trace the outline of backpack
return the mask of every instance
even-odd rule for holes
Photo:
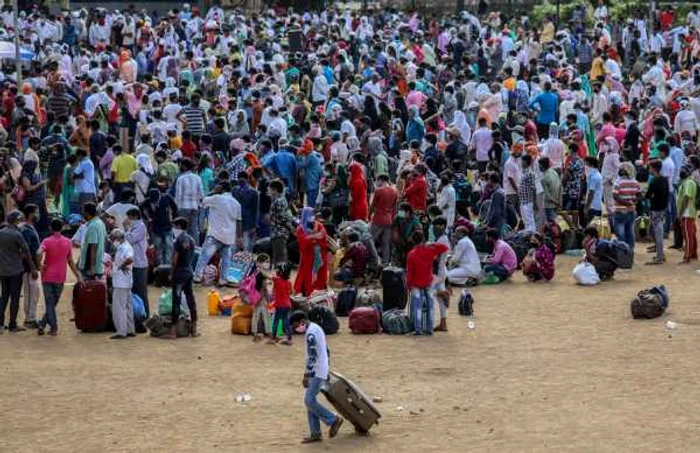
[[[458,302],[458,309],[459,315],[464,316],[473,316],[473,301],[474,303],[473,297],[471,293],[468,289],[463,289],[461,292],[459,301]]]
[[[632,301],[630,307],[631,313],[634,319],[653,319],[662,315],[668,307],[668,295],[665,288],[662,284],[661,286],[643,290],[637,293],[637,296]]]
[[[326,335],[336,334],[339,329],[339,322],[335,313],[325,306],[317,305],[310,310],[308,314],[308,319],[320,326]]]
[[[403,309],[396,308],[385,312],[382,315],[382,328],[386,333],[394,335],[404,335],[412,331],[412,325],[408,316]]]
[[[257,290],[256,286],[258,273],[255,269],[247,275],[239,284],[239,294],[244,302],[250,305],[254,306],[258,304],[262,297],[261,293]]]

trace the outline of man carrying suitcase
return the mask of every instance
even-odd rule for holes
[[[310,432],[310,436],[303,438],[301,443],[305,444],[322,441],[321,426],[321,421],[330,427],[329,437],[332,438],[336,436],[343,422],[342,418],[330,411],[318,402],[318,395],[323,384],[328,380],[329,366],[329,354],[326,344],[325,334],[320,326],[309,321],[305,317],[295,321],[292,327],[298,333],[305,333],[305,346],[306,366],[302,383],[306,391],[304,400],[307,410]]]

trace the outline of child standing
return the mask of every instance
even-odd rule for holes
[[[270,342],[272,344],[277,343],[277,330],[281,320],[284,324],[284,330],[287,337],[286,340],[279,341],[280,344],[288,345],[292,345],[291,328],[289,316],[292,305],[291,302],[291,294],[292,288],[290,280],[290,275],[291,271],[290,266],[286,263],[284,263],[277,268],[277,274],[273,279],[273,286],[275,313]]]
[[[267,305],[270,301],[269,293],[267,287],[267,277],[259,270],[255,272],[255,289],[252,293],[247,295],[248,300],[246,302],[254,307],[253,309],[252,324],[251,328],[254,342],[259,342],[264,336],[270,336],[270,318]],[[259,320],[262,315],[264,330],[262,334],[258,334],[258,330]]]

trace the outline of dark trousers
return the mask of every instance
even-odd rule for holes
[[[503,265],[499,264],[488,264],[484,266],[484,272],[488,274],[489,273],[493,274],[501,280],[504,280],[510,277],[511,274],[508,271]]]
[[[196,301],[193,292],[193,280],[191,276],[184,281],[173,282],[172,303],[172,310],[171,319],[172,325],[175,325],[179,319],[182,293],[184,292],[190,312],[191,320],[193,323],[197,321]]]
[[[9,328],[12,329],[17,327],[17,318],[19,310],[19,306],[22,283],[22,273],[10,276],[4,276],[0,277],[0,281],[2,292],[0,300],[0,326],[5,326],[5,313],[9,300],[10,306],[10,317]]]
[[[43,329],[46,325],[50,326],[52,331],[57,331],[57,324],[56,307],[60,299],[64,286],[63,284],[49,283],[43,283],[43,289],[45,301],[45,313],[40,323],[40,324]]]
[[[132,292],[139,296],[142,300],[144,304],[146,314],[146,318],[150,317],[150,311],[149,307],[147,286],[148,268],[136,268],[135,266],[132,270],[133,281],[132,286]]]
[[[121,199],[121,195],[124,190],[129,189],[133,190],[133,183],[129,182],[125,183],[120,183],[114,182],[112,186],[115,202],[119,202]]]
[[[292,337],[291,326],[289,317],[290,309],[288,308],[276,308],[275,311],[273,324],[272,329],[272,338],[276,338],[280,321],[284,323],[284,329],[287,339],[291,341]]]

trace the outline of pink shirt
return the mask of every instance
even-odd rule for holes
[[[407,107],[416,106],[420,109],[423,105],[425,101],[426,97],[421,91],[413,90],[406,95],[405,100]]]
[[[44,254],[44,267],[42,271],[42,282],[46,283],[63,284],[66,280],[66,276],[68,259],[71,255],[71,244],[70,240],[59,233],[53,233],[52,235],[44,239],[41,244],[41,249]]]
[[[495,243],[492,257],[489,261],[490,264],[501,264],[509,273],[513,273],[517,268],[518,264],[516,255],[512,248],[503,240],[499,240]]]

